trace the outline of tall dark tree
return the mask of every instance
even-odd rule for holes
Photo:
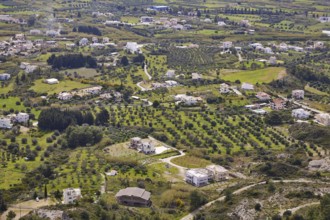
[[[96,117],[95,121],[96,125],[104,125],[108,123],[109,121],[109,117],[110,119],[109,113],[106,109],[102,109],[96,116]]]
[[[44,188],[44,198],[47,199],[48,197],[48,193],[47,186],[45,183]]]
[[[120,62],[123,66],[127,66],[129,63],[128,58],[125,56],[124,56],[121,58],[121,62]]]

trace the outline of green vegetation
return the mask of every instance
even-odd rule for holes
[[[279,77],[285,69],[280,67],[269,67],[269,68],[251,71],[247,71],[231,73],[227,74],[222,77],[222,79],[234,82],[239,79],[241,82],[245,82],[255,84],[260,83],[258,84],[264,83],[268,83],[279,78]]]

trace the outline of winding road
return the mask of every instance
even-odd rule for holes
[[[147,64],[144,64],[144,71],[150,81],[152,78],[152,77],[148,72],[147,68]]]
[[[145,88],[142,86],[140,85],[144,82],[142,81],[140,82],[139,82],[135,85],[141,89],[141,91],[148,91],[152,89],[146,88]],[[147,68],[147,64],[145,62],[144,67],[144,72],[150,81],[152,78],[152,77],[148,72]]]
[[[183,151],[179,151],[180,153],[180,155],[178,155],[162,159],[160,159],[161,161],[169,164],[174,167],[176,167],[179,171],[179,175],[184,178],[185,178],[185,173],[188,168],[177,165],[171,162],[172,159],[180,157],[185,156],[185,153]]]
[[[182,218],[180,219],[183,220],[193,220],[195,215],[202,210],[209,207],[218,201],[223,201],[225,200],[225,196],[222,196],[204,205],[195,210]],[[318,183],[318,181],[314,181],[303,179],[298,179],[294,180],[274,180],[273,183],[281,183],[279,182],[288,183]],[[266,184],[266,181],[262,181],[264,182],[261,182],[249,185],[241,188],[233,192],[234,195],[239,194],[256,186]],[[304,205],[291,209],[296,211],[299,209],[305,207]],[[307,206],[312,204],[305,204]],[[330,183],[323,183],[326,184],[330,184]]]

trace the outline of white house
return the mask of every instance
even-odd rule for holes
[[[228,170],[221,166],[217,165],[210,165],[206,167],[206,169],[209,173],[209,180],[210,178],[216,181],[226,180],[228,178],[229,174]]]
[[[175,101],[181,102],[185,104],[186,105],[196,105],[197,103],[202,101],[203,100],[199,97],[187,96],[189,95],[183,94],[179,94],[174,97]]]
[[[87,88],[80,90],[84,93],[95,94],[99,94],[101,92],[102,88],[102,86],[95,86],[93,87]]]
[[[29,63],[25,62],[21,62],[20,65],[21,70],[22,69],[26,69],[27,66],[30,65]]]
[[[128,49],[131,53],[135,53],[139,51],[139,48],[137,43],[135,42],[127,42],[126,46],[125,47],[127,51]]]
[[[216,24],[221,27],[226,26],[226,23],[222,21],[220,21]]]
[[[165,75],[167,78],[171,78],[175,77],[175,70],[168,70]]]
[[[252,109],[251,111],[257,114],[263,115],[267,113],[268,112],[263,109]]]
[[[241,86],[241,89],[244,90],[254,90],[254,85],[247,83],[243,82]]]
[[[0,75],[0,80],[3,81],[10,79],[11,75],[7,73],[3,73],[1,74]]]
[[[321,16],[321,17],[318,18],[318,19],[321,23],[330,22],[330,17]]]
[[[21,34],[15,34],[15,39],[18,40],[25,40],[25,36],[22,32]]]
[[[250,25],[249,20],[244,19],[240,21],[240,25],[243,27],[247,27],[251,26],[251,23]]]
[[[265,49],[264,47],[264,53],[269,54],[274,54],[271,48],[270,47],[266,47]]]
[[[317,122],[326,126],[330,126],[330,114],[326,113],[320,113],[322,114],[317,114],[315,117],[315,118]]]
[[[98,43],[98,38],[96,37],[92,37],[92,42],[94,43]]]
[[[202,75],[198,73],[192,73],[192,80],[197,80],[202,79]]]
[[[296,99],[304,99],[304,90],[292,90],[292,97]]]
[[[280,43],[279,47],[278,48],[279,50],[284,52],[287,51],[288,51],[288,45],[285,43]]]
[[[39,66],[33,65],[27,65],[25,68],[25,72],[27,73],[31,73],[35,71],[38,67]]]
[[[82,38],[79,42],[79,46],[87,46],[89,42],[90,41],[86,38]]]
[[[147,141],[142,141],[141,145],[140,146],[141,152],[143,152],[145,154],[154,154],[155,152],[155,148],[153,144],[151,143],[153,142]]]
[[[81,193],[81,189],[79,188],[68,188],[63,190],[63,204],[72,204],[74,203],[82,197]]]
[[[173,87],[179,85],[179,83],[173,80],[167,80],[166,82],[165,80],[166,87]]]
[[[15,121],[19,123],[27,123],[29,119],[29,114],[25,113],[21,113],[21,112],[17,114],[15,118]]]
[[[275,56],[271,56],[268,61],[270,63],[268,64],[275,65],[277,64],[277,58]]]
[[[264,92],[258,92],[256,95],[257,98],[262,101],[267,101],[271,99],[270,95]]]
[[[45,81],[44,82],[48,84],[58,84],[59,83],[58,79],[54,78],[49,78],[51,79],[45,79]]]
[[[187,170],[185,174],[185,180],[186,182],[198,187],[200,186],[204,186],[208,184],[209,177],[208,172],[206,169],[189,169],[191,170]]]
[[[8,118],[0,118],[0,128],[10,129],[14,126],[11,124],[11,120]]]
[[[40,30],[36,29],[32,29],[31,31],[30,29],[30,34],[33,35],[41,35],[42,33]]]
[[[103,44],[108,43],[110,42],[108,41],[110,41],[108,37],[103,37],[102,43],[105,43]]]
[[[270,105],[273,110],[281,110],[285,108],[285,106],[286,102],[282,99],[278,98],[275,99],[274,98]]]
[[[292,117],[300,119],[305,119],[309,118],[310,114],[310,112],[303,109],[304,108],[298,108],[300,109],[296,109],[292,110]]]
[[[55,37],[60,35],[60,32],[55,30],[48,30],[47,32],[46,30],[46,35],[51,37]]]
[[[68,43],[70,44],[66,44],[66,48],[69,49],[71,49],[75,47],[77,45],[73,43]]]
[[[153,17],[146,16],[142,16],[140,19],[140,22],[143,23],[152,23],[154,21]]]
[[[74,96],[70,93],[66,92],[62,92],[58,95],[58,99],[63,100],[69,100]]]
[[[314,49],[323,49],[324,47],[324,42],[320,41],[316,41],[318,42],[314,42]]]
[[[225,41],[227,42],[223,42],[223,47],[224,49],[228,49],[232,47],[233,45],[234,44],[230,41]]]
[[[220,84],[220,89],[219,90],[221,94],[225,94],[230,92],[230,88],[228,84],[224,83]]]

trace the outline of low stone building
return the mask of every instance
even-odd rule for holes
[[[150,199],[151,193],[143,189],[136,187],[127,187],[129,188],[121,189],[115,196],[118,202],[119,203],[124,205],[133,206],[150,206],[152,202],[151,201]]]

